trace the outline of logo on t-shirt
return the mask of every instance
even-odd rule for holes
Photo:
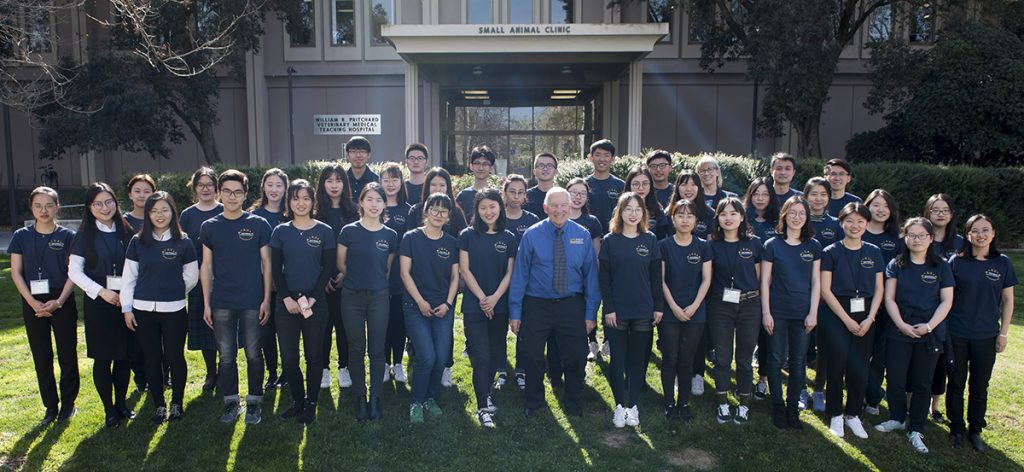
[[[404,225],[406,221],[406,216],[401,214],[398,214],[391,217],[393,219],[400,225]]]
[[[384,239],[380,239],[375,242],[375,247],[381,251],[386,252],[390,251],[390,243],[388,240]]]
[[[620,195],[620,190],[610,189],[606,191],[606,194],[609,199],[616,200],[618,199]]]
[[[320,248],[322,245],[322,240],[316,235],[311,235],[306,238],[306,243],[309,247],[314,248]]]
[[[693,264],[697,264],[701,263],[701,258],[700,254],[696,252],[692,252],[687,255],[686,259],[688,263]]]
[[[47,245],[51,250],[58,251],[63,250],[65,246],[64,242],[58,239],[51,239]]]
[[[706,233],[708,228],[706,223],[702,221],[696,224],[694,232],[699,233]]]
[[[443,247],[440,247],[436,249],[436,254],[439,258],[444,259],[449,259],[451,255],[449,250],[448,249]]]
[[[176,249],[172,247],[168,247],[161,250],[161,254],[163,258],[168,260],[172,260],[178,257],[178,253]]]
[[[1002,279],[1002,274],[996,269],[992,268],[985,271],[985,277],[991,281],[997,282]]]
[[[927,271],[921,274],[921,281],[927,284],[935,284],[938,280],[938,275],[931,271]]]
[[[860,261],[860,264],[862,268],[869,269],[873,269],[875,266],[875,261],[869,257],[862,257]]]
[[[522,224],[515,228],[517,232],[520,236],[521,235],[525,234],[525,231],[530,227],[526,224]]]
[[[774,236],[777,235],[776,231],[774,227],[768,227],[765,231],[766,238],[769,238]]]
[[[650,252],[646,245],[642,244],[638,244],[635,249],[636,252],[639,256],[643,257],[647,257],[650,253]]]
[[[256,233],[251,229],[247,228],[240,228],[237,233],[240,240],[245,241],[249,241],[253,239]]]
[[[821,238],[830,240],[836,238],[836,234],[834,230],[830,228],[823,228],[820,234],[821,234]]]
[[[800,252],[800,258],[805,262],[812,262],[814,259],[814,253],[808,250],[804,250]]]
[[[742,247],[737,250],[737,255],[741,258],[745,259],[749,259],[753,257],[754,253],[752,249],[748,247]]]
[[[896,249],[896,242],[892,240],[887,239],[887,240],[882,241],[880,245],[880,248],[885,250],[887,251],[891,251]]]
[[[497,241],[494,245],[494,249],[499,253],[506,253],[508,248],[507,249],[507,244],[503,241]]]

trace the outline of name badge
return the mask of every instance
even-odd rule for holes
[[[576,245],[580,245],[584,244],[584,239],[580,238],[570,238],[569,240],[570,244]]]
[[[723,297],[722,299],[724,302],[737,304],[741,302],[740,301],[741,291],[737,289],[730,288],[726,288],[723,293]]]
[[[42,279],[40,280],[36,280],[30,281],[30,289],[31,295],[45,295],[50,293],[50,289],[48,279]]]
[[[117,291],[121,290],[121,276],[107,276],[106,281],[106,289],[113,291]]]
[[[865,311],[865,299],[862,297],[850,298],[850,313],[859,313]]]

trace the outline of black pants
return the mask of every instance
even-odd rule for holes
[[[815,379],[813,385],[815,392],[825,392],[827,388],[827,384],[829,377],[829,370],[830,366],[828,353],[827,340],[828,336],[820,327],[820,321],[818,326],[811,334],[813,336],[811,342],[814,344],[816,353],[815,370]],[[831,315],[830,311],[824,303],[820,303],[817,318],[821,321],[822,317]]]
[[[886,371],[887,349],[889,338],[887,334],[892,322],[883,305],[878,311],[874,325],[875,335],[872,347],[868,373],[868,378],[865,396],[866,405],[877,407],[885,396],[885,391],[882,386]]]
[[[924,427],[930,405],[931,383],[939,354],[929,350],[926,342],[922,341],[913,342],[899,334],[900,338],[890,336],[887,348],[887,396],[890,413],[890,419],[901,422],[906,421],[908,432],[922,432]],[[908,412],[907,393],[912,393],[909,408],[909,421],[907,421]]]
[[[693,375],[693,357],[699,357],[703,364],[703,353],[698,353],[698,347],[705,331],[705,322],[682,322],[663,319],[658,326],[658,330],[662,354],[661,379],[666,405],[679,406],[687,406],[691,394],[689,382]],[[677,404],[674,392],[677,379],[679,383],[679,398]],[[666,317],[672,315],[666,312]]]
[[[768,373],[768,364],[770,361],[771,348],[770,341],[770,337],[767,332],[763,327],[759,331],[757,346],[758,376],[761,377],[767,377]]]
[[[370,387],[369,391],[371,396],[380,397],[382,389],[385,365],[384,356],[384,346],[389,318],[389,297],[387,289],[374,291],[370,290],[352,290],[344,287],[342,318],[344,322],[349,350],[350,370],[353,382],[353,392],[356,398],[366,398],[366,371],[364,361],[364,356],[369,358]]]
[[[996,338],[978,339],[977,340],[960,338],[953,336],[954,358],[954,373],[950,376],[946,400],[946,413],[951,423],[951,433],[963,433],[968,423],[970,433],[980,433],[986,425],[985,417],[987,406],[988,385],[991,378],[996,357]],[[967,410],[967,424],[964,420],[964,393],[965,387],[969,388],[969,394]]]
[[[406,341],[406,330],[402,302],[403,293],[400,292],[389,294],[389,316],[384,348],[384,355],[385,363],[389,365],[402,364],[403,360]]]
[[[506,353],[506,337],[508,330],[508,313],[496,313],[489,320],[483,313],[463,313],[464,328],[471,364],[473,369],[472,380],[478,408],[483,408],[487,405],[486,400],[491,391],[491,387],[498,369]]]
[[[260,338],[262,353],[266,370],[270,375],[270,377],[277,375],[278,361],[278,348],[276,332],[275,315],[277,304],[272,302],[278,298],[276,292],[271,292],[271,299],[270,314],[267,323],[260,327]]]
[[[713,299],[708,306],[708,320],[707,325],[710,330],[716,354],[716,361],[714,365],[714,376],[717,394],[727,394],[730,389],[730,373],[735,351],[737,390],[741,396],[748,396],[752,394],[753,371],[752,364],[754,348],[757,344],[758,334],[761,328],[760,299],[755,297],[736,304]]]
[[[642,385],[645,381],[644,373],[647,354],[651,349],[652,325],[652,319],[635,319],[631,320],[618,320],[616,327],[605,324],[604,331],[606,339],[611,343],[610,376],[609,381],[616,404],[629,408],[636,406],[639,401]]]
[[[950,368],[946,354],[944,351],[940,356],[932,377],[931,390],[931,395],[941,395],[945,393],[946,385]]]
[[[78,312],[74,296],[68,298],[64,305],[49,317],[36,317],[34,310],[23,300],[23,316],[27,337],[33,360],[40,394],[44,406],[48,409],[57,409],[62,398],[65,405],[74,405],[80,389],[80,376],[77,361],[77,328]],[[55,341],[59,366],[61,372],[58,396],[58,388],[53,365],[54,358],[53,341]],[[59,295],[35,296],[41,303],[56,299]]]
[[[320,389],[321,372],[324,367],[322,350],[324,346],[323,339],[327,333],[328,305],[318,301],[313,307],[313,315],[306,319],[300,314],[291,314],[284,307],[282,299],[275,301],[278,305],[275,315],[277,334],[281,349],[282,363],[282,374],[286,379],[295,403],[305,401],[316,403]],[[306,378],[304,383],[302,370],[299,366],[300,333],[306,364]]]
[[[563,382],[564,369],[561,363],[561,350],[557,341],[557,336],[555,332],[551,332],[546,341],[546,369],[548,377],[552,382],[559,383]]]
[[[826,411],[828,418],[840,415],[859,416],[863,410],[869,364],[876,331],[874,324],[864,336],[859,337],[850,332],[839,317],[827,308],[819,319],[818,331],[823,341],[824,352],[820,351],[818,358],[819,365],[826,358],[829,366],[826,393]],[[866,317],[866,312],[851,314],[857,322],[862,322]],[[845,409],[843,407],[844,384],[847,397]],[[839,299],[846,307],[845,299]],[[827,375],[819,370],[818,375]]]
[[[525,406],[530,409],[539,408],[544,402],[544,390],[542,372],[544,365],[544,345],[549,336],[554,333],[559,347],[560,363],[564,370],[565,380],[565,389],[562,397],[568,408],[579,410],[582,396],[587,350],[587,333],[584,314],[585,304],[582,294],[563,299],[553,300],[525,296],[520,333],[525,350],[524,364],[526,376]]]
[[[695,376],[699,376],[703,377],[707,369],[707,364],[705,358],[708,353],[713,351],[715,347],[712,337],[712,333],[710,327],[705,328],[699,340],[696,353],[697,353],[692,360],[692,373],[691,377]]]
[[[795,406],[801,392],[805,387],[806,360],[807,346],[811,340],[810,335],[805,332],[805,319],[787,319],[775,317],[773,331],[770,337],[771,353],[768,371],[768,380],[773,404],[779,404],[784,403],[783,392],[782,367],[787,358],[789,363],[789,373],[788,380],[785,386],[785,400]]]
[[[331,330],[334,329],[336,340],[336,345],[338,352],[338,369],[347,368],[349,363],[349,353],[347,337],[341,311],[341,288],[331,293],[326,294],[327,304],[325,331],[322,341],[322,357],[321,370],[324,368],[329,368],[332,345],[332,335]],[[312,376],[312,371],[306,374]]]
[[[184,351],[188,325],[187,314],[185,308],[176,312],[166,313],[135,310],[137,336],[143,349],[147,379],[150,386],[149,394],[155,406],[165,406],[162,366],[165,362],[170,366],[170,374],[172,386],[172,404],[183,405],[184,393],[187,377],[187,367],[184,355]]]

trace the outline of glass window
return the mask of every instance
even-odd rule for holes
[[[688,24],[687,39],[689,44],[699,44],[705,42],[711,33],[711,24],[708,20],[710,13],[691,10],[688,19]]]
[[[26,31],[29,47],[32,52],[43,53],[48,53],[52,51],[50,15],[49,9],[43,8],[29,7],[26,13]]]
[[[509,109],[510,117],[510,129],[515,130],[528,130],[533,129],[533,107],[512,107]]]
[[[669,34],[659,40],[659,42],[668,43],[672,42],[672,35],[673,19],[676,6],[674,0],[648,0],[647,5],[647,21],[650,23],[669,23]]]
[[[574,13],[574,0],[550,0],[550,15],[551,23],[556,24],[565,24],[574,23],[575,16]]]
[[[372,0],[371,17],[372,30],[373,36],[372,40],[374,45],[388,45],[387,41],[381,37],[381,26],[386,25],[395,24],[395,5],[394,0]]]
[[[315,32],[315,10],[313,0],[302,0],[299,6],[299,21],[292,25],[294,31],[289,31],[290,43],[291,47],[311,47],[316,45]]]
[[[935,11],[933,7],[930,3],[926,3],[915,9],[910,20],[910,32],[909,41],[918,43],[934,41],[935,27]]]
[[[510,23],[517,24],[529,24],[534,23],[533,18],[533,2],[530,0],[521,0],[517,1],[510,1],[508,6],[509,10],[509,17]]]
[[[467,16],[469,24],[489,24],[493,22],[492,17],[492,4],[491,0],[467,0]]]
[[[347,46],[352,46],[356,45],[355,24],[355,18],[354,0],[332,0],[333,9],[331,39],[332,45]]]
[[[868,31],[868,43],[888,41],[891,37],[893,21],[892,14],[892,9],[890,5],[885,5],[877,8],[873,11],[869,20]]]

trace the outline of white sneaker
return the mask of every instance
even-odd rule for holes
[[[486,407],[484,410],[493,415],[497,412],[497,408],[495,404],[493,403],[492,396],[488,395],[486,399]]]
[[[323,369],[321,383],[320,385],[321,389],[329,389],[331,384],[331,375],[329,369]]]
[[[704,379],[701,375],[697,375],[692,378],[691,385],[691,394],[695,396],[701,396],[704,392]]]
[[[392,366],[392,373],[393,377],[396,382],[405,383],[408,381],[407,375],[405,373],[402,364],[396,364]]]
[[[391,366],[386,364],[385,366],[384,373],[383,381],[388,383],[391,379],[391,371],[392,367]]]
[[[917,452],[922,453],[928,453],[929,450],[923,441],[923,437],[922,433],[918,432],[911,432],[907,434],[907,438],[910,442],[912,446]]]
[[[339,385],[342,388],[348,388],[352,386],[353,382],[348,367],[339,369],[337,376]]]
[[[864,408],[864,412],[869,415],[876,416],[880,414],[880,410],[878,406],[865,406]]]
[[[610,343],[606,341],[602,344],[601,355],[605,357],[606,358],[610,358]]]
[[[884,422],[875,426],[875,429],[881,432],[885,433],[895,431],[903,430],[906,428],[905,424],[894,420],[888,420]]]
[[[592,361],[596,360],[599,355],[600,357],[600,350],[599,346],[597,342],[593,341],[589,343],[589,353],[587,357],[587,361]]]
[[[845,424],[853,433],[857,437],[861,439],[868,439],[868,434],[864,428],[862,423],[859,417],[853,416],[847,416],[845,419]]]
[[[844,438],[844,424],[843,415],[838,415],[831,418],[829,430],[835,436],[840,438]]]
[[[613,423],[614,427],[619,428],[624,428],[626,424],[626,410],[621,404],[616,405],[613,416]]]
[[[639,426],[640,422],[638,408],[635,404],[634,406],[630,408],[625,410],[625,421],[626,425],[633,427]]]
[[[452,377],[451,368],[446,367],[443,371],[441,379],[441,385],[445,387],[449,387],[453,386],[453,381]]]

